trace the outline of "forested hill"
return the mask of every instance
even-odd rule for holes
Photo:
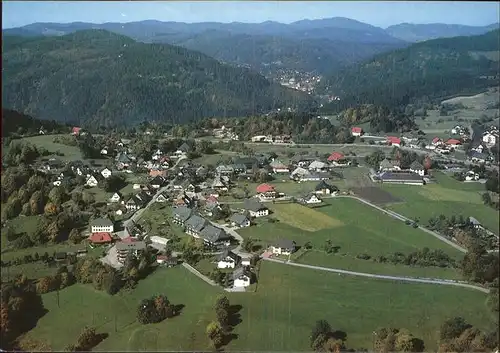
[[[16,135],[28,135],[39,134],[40,130],[42,130],[47,133],[60,132],[69,132],[70,130],[69,126],[66,126],[50,120],[40,120],[13,110],[6,109],[2,109],[2,138]]]
[[[500,37],[500,30],[495,30],[479,36],[444,38],[417,43],[407,48],[377,55],[371,60],[352,66],[325,80],[323,89],[341,97],[341,101],[326,108],[332,110],[341,110],[358,103],[372,103],[392,106],[397,105],[406,105],[410,100],[431,99],[439,99],[455,95],[478,92],[487,87],[498,86]]]
[[[61,121],[76,121],[81,124],[104,125],[133,124],[146,120],[179,123],[211,116],[239,116],[269,111],[278,108],[288,108],[307,109],[314,104],[309,96],[271,83],[263,77],[246,69],[227,66],[201,53],[170,45],[138,43],[127,37],[102,30],[85,30],[59,37],[25,38],[3,36],[2,101],[4,107],[14,109],[46,119]]]

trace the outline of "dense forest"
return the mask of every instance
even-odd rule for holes
[[[238,116],[266,112],[278,108],[309,109],[313,103],[312,99],[304,93],[288,89],[271,83],[263,77],[246,69],[230,67],[200,53],[171,45],[138,43],[127,37],[102,30],[78,31],[65,36],[22,39],[15,37],[3,37],[2,104],[6,107],[22,111],[44,119],[51,119],[62,122],[75,121],[84,126],[132,124],[145,120],[181,123],[210,116]]]
[[[208,31],[176,43],[188,49],[197,50],[224,62],[243,64],[249,65],[257,69],[263,69],[271,65],[302,71],[322,73],[330,73],[340,68],[367,58],[379,53],[392,50],[401,47],[401,45],[390,43],[360,43],[353,41],[334,41],[322,38],[302,39],[265,35],[235,34],[219,31]],[[163,40],[154,37],[154,41]]]
[[[64,131],[69,132],[69,126],[65,126],[52,120],[40,120],[13,110],[6,109],[2,109],[2,138],[9,137],[14,137],[17,135],[30,135],[39,134],[40,130],[41,130],[47,133],[56,133]]]
[[[392,106],[404,106],[413,101],[424,99],[440,99],[459,94],[474,93],[494,85],[498,85],[498,52],[500,48],[500,29],[477,36],[448,38],[432,40],[415,44],[407,48],[377,55],[370,60],[361,64],[354,65],[328,78],[323,83],[322,88],[341,97],[341,101],[330,104],[325,109],[339,111],[354,105],[362,103],[382,104]]]

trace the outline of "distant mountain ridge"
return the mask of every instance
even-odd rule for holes
[[[498,86],[500,50],[500,30],[494,30],[482,35],[447,38],[443,38],[416,43],[406,48],[376,55],[371,59],[344,69],[322,81],[323,88],[330,93],[342,97],[340,103],[328,106],[339,109],[361,103],[368,103],[390,105],[406,105],[412,100],[437,100],[459,94],[467,94],[476,93],[492,86]]]
[[[57,121],[76,121],[83,125],[88,124],[111,126],[119,124],[137,124],[144,120],[180,123],[212,116],[238,116],[263,113],[279,108],[308,109],[314,105],[314,101],[305,93],[292,90],[270,82],[262,76],[249,70],[225,65],[201,53],[176,46],[140,43],[128,37],[103,30],[85,30],[58,37],[22,37],[4,36],[2,56],[2,103],[5,108],[13,109],[45,119],[53,119]]]
[[[58,23],[36,23],[21,27],[2,30],[4,35],[28,36],[55,36],[68,34],[79,30],[102,29],[127,36],[146,43],[164,43],[177,45],[190,49],[200,51],[219,60],[236,64],[246,64],[262,72],[270,62],[282,68],[326,74],[371,57],[376,54],[406,47],[412,42],[444,37],[484,34],[496,25],[480,27],[438,24],[421,25],[403,24],[391,26],[386,29],[343,17],[310,20],[306,19],[287,24],[271,21],[259,23],[241,23],[237,22],[227,23],[207,22],[197,23],[165,22],[152,20],[124,23],[111,22],[100,24],[77,22],[64,24]]]
[[[472,26],[452,24],[443,24],[439,23],[429,24],[418,24],[402,23],[400,24],[391,26],[386,28],[386,32],[392,36],[408,42],[417,42],[440,38],[444,38],[464,36],[480,35],[499,28],[500,24],[497,23],[486,26]]]
[[[3,30],[3,35],[34,36],[57,36],[87,29],[102,29],[127,36],[144,43],[164,43],[177,45],[202,52],[219,60],[240,64],[249,64],[258,71],[271,62],[283,62],[282,67],[295,70],[305,71],[330,72],[381,52],[407,46],[406,42],[388,35],[383,29],[346,18],[332,18],[320,20],[303,20],[288,24],[269,21],[261,23],[221,23],[209,22],[192,24],[177,22],[144,21],[125,23],[109,23],[97,24],[78,22],[65,24],[55,23],[36,23],[18,28]]]

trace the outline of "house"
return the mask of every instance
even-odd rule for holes
[[[57,180],[53,182],[53,185],[55,186],[59,186],[63,183],[62,182],[61,180]]]
[[[100,150],[100,154],[103,155],[107,155],[108,153],[108,149],[106,148],[104,148]]]
[[[245,199],[244,202],[244,209],[248,211],[251,217],[255,217],[255,218],[267,216],[269,215],[269,209],[255,199]]]
[[[121,201],[122,197],[122,196],[119,192],[115,192],[110,198],[109,201],[113,203],[116,203]]]
[[[417,174],[421,176],[424,176],[425,172],[425,170],[423,166],[419,162],[415,161],[410,165],[410,171]]]
[[[247,169],[245,165],[240,163],[238,164],[233,164],[229,166],[230,170],[231,168],[235,174],[240,174],[245,173]],[[221,175],[230,175],[226,173]]]
[[[99,233],[103,232],[108,233],[113,233],[114,229],[114,225],[112,221],[110,219],[104,218],[98,218],[91,221],[91,232],[94,233]]]
[[[184,155],[191,151],[191,147],[186,143],[183,143],[177,150],[175,153],[177,155]]]
[[[262,183],[264,184],[261,184],[256,187],[256,191],[260,198],[265,199],[274,199],[276,196],[276,192],[274,186],[271,185],[266,183]]]
[[[312,163],[313,161],[317,159],[318,158],[314,156],[296,155],[293,157],[292,158],[292,163],[297,166],[302,167],[306,167]]]
[[[185,232],[190,235],[195,236],[193,237],[199,238],[202,230],[207,226],[210,224],[207,220],[196,214],[193,214],[185,223],[185,228],[186,226]]]
[[[302,167],[297,167],[291,172],[290,177],[290,178],[295,180],[299,180],[306,176],[308,176],[312,173],[310,171]]]
[[[78,136],[78,134],[79,136],[82,129],[81,127],[73,127],[72,130],[72,135]]]
[[[441,140],[439,137],[434,137],[431,143],[434,146],[438,146],[442,144],[443,144],[442,138]]]
[[[111,243],[113,239],[112,238],[111,234],[108,232],[96,232],[98,233],[93,233],[89,236],[88,240],[94,245]]]
[[[252,266],[251,265],[251,258],[249,257],[242,257],[241,261],[241,265],[244,267]]]
[[[331,162],[337,162],[341,161],[345,159],[345,157],[342,153],[338,152],[333,152],[328,158],[327,160]]]
[[[383,172],[384,171],[391,171],[400,170],[400,168],[398,164],[397,166],[397,162],[393,162],[385,158],[385,159],[381,161],[379,167],[379,171]]]
[[[300,198],[300,201],[306,204],[318,204],[322,202],[322,200],[317,196],[313,193],[310,193]]]
[[[153,169],[152,168],[149,172],[149,176],[153,178],[157,177],[158,176],[163,177],[163,178],[167,177],[167,170]]]
[[[359,136],[363,135],[363,129],[360,127],[353,127],[351,130],[352,137],[353,136]]]
[[[216,190],[222,190],[227,191],[228,189],[228,187],[224,181],[223,181],[221,176],[217,175],[214,179],[210,187]]]
[[[155,201],[159,203],[164,203],[168,201],[169,200],[167,196],[163,193],[160,194],[156,197]]]
[[[102,169],[100,173],[103,177],[107,179],[108,178],[112,175],[112,173],[110,169],[106,168]]]
[[[126,153],[122,152],[121,152],[116,155],[115,159],[117,163],[117,167],[120,168],[120,169],[129,167],[132,162],[132,158],[129,157]]]
[[[445,142],[447,144],[445,145],[454,146],[458,146],[462,144],[462,142],[460,140],[451,138],[449,139]]]
[[[180,225],[184,225],[187,220],[194,214],[194,211],[190,208],[183,206],[175,208],[174,208],[172,212],[173,214],[173,222],[176,224]]]
[[[161,265],[168,266],[166,267],[171,267],[176,266],[179,262],[178,258],[173,256],[162,255],[158,255],[157,257],[156,255],[156,262]]]
[[[186,194],[187,193],[182,193],[176,198],[175,198],[173,202],[175,207],[180,207],[184,206],[190,208],[192,208],[196,206],[196,201],[194,197],[191,197]]]
[[[45,132],[42,127],[39,129],[39,135],[45,135]]]
[[[142,202],[139,200],[134,196],[133,195],[130,199],[125,202],[125,206],[127,210],[127,211],[131,212],[136,211],[141,208]]]
[[[233,214],[230,219],[232,226],[236,226],[241,228],[245,227],[249,227],[251,224],[250,219],[249,221],[248,217],[243,214]]]
[[[162,176],[158,175],[157,176],[153,178],[150,182],[150,184],[154,189],[158,189],[164,185],[165,184],[165,180]]]
[[[309,171],[318,171],[316,172],[324,171],[326,170],[328,166],[326,163],[320,161],[314,160],[308,167]]]
[[[216,227],[209,223],[200,231],[200,237],[203,238],[204,242],[209,245],[214,246],[222,244],[226,246],[230,246],[230,236],[223,229]]]
[[[315,193],[318,194],[324,194],[328,195],[332,194],[336,194],[339,190],[336,186],[330,185],[328,184],[323,180],[316,185],[315,189]]]
[[[499,137],[497,132],[492,133],[490,132],[485,132],[482,137],[482,141],[488,145],[495,145]]]
[[[466,181],[475,181],[479,180],[479,174],[474,172],[474,171],[471,170],[466,173],[465,178]]]
[[[98,185],[98,181],[96,177],[92,175],[91,175],[87,178],[86,183],[86,185],[90,187],[96,187]]]
[[[227,249],[226,249],[218,256],[217,261],[217,266],[219,269],[226,268],[234,268],[239,264],[241,260],[240,256]]]
[[[282,162],[278,160],[275,160],[270,163],[270,167],[272,168],[273,173],[277,173],[275,174],[282,173],[289,173],[289,169],[287,165],[286,165]]]
[[[147,248],[146,243],[142,241],[131,241],[129,242],[123,241],[116,243],[117,260],[121,263],[125,262],[128,255],[131,254],[136,257]]]
[[[388,144],[393,146],[400,147],[401,145],[401,139],[397,137],[391,136],[387,136],[387,142]]]
[[[220,165],[215,168],[217,175],[232,175],[234,172],[234,170],[232,166],[226,165]]]
[[[252,282],[253,276],[251,272],[245,268],[241,267],[237,269],[232,273],[233,285],[233,287],[248,287]]]
[[[469,217],[469,219],[468,219],[470,224],[476,229],[483,229],[483,227],[479,221],[475,218],[473,217]]]
[[[272,252],[273,254],[282,255],[289,255],[294,252],[296,248],[296,244],[294,241],[285,239],[281,239],[276,242],[276,243],[272,245]]]
[[[404,184],[411,185],[425,185],[423,178],[419,175],[415,173],[411,172],[410,173],[406,172],[401,172],[393,171],[395,172],[386,171],[379,175],[380,180],[384,183]]]
[[[470,158],[473,162],[484,163],[488,158],[488,156],[486,154],[475,151],[472,151],[471,156],[470,154]]]

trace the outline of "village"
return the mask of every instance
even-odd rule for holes
[[[255,222],[272,214],[269,203],[295,203],[309,207],[318,207],[326,199],[351,193],[348,187],[340,189],[335,183],[345,179],[342,170],[355,170],[373,183],[391,184],[422,185],[434,182],[428,171],[431,160],[415,161],[408,165],[401,165],[399,158],[384,157],[368,168],[360,168],[358,158],[335,151],[321,156],[317,154],[296,154],[291,158],[282,158],[273,153],[265,153],[232,157],[229,163],[220,163],[216,166],[193,161],[188,157],[194,146],[183,141],[174,152],[165,153],[158,148],[148,161],[136,158],[129,139],[121,138],[114,145],[104,146],[99,153],[111,162],[100,168],[74,161],[64,165],[52,158],[39,169],[54,176],[53,186],[59,186],[67,178],[61,170],[69,167],[74,174],[85,179],[84,187],[94,189],[113,175],[126,175],[128,180],[136,180],[125,187],[127,194],[117,191],[107,195],[105,211],[90,222],[88,236],[90,246],[104,248],[102,262],[119,269],[129,255],[137,256],[147,248],[155,254],[156,263],[163,266],[174,266],[181,263],[193,273],[211,281],[190,264],[178,260],[179,251],[172,251],[169,238],[147,230],[140,218],[146,209],[159,206],[171,210],[163,223],[176,228],[199,243],[211,257],[214,269],[232,269],[226,286],[235,291],[242,291],[255,281],[256,274],[252,271],[258,258],[250,251],[245,251],[242,246],[244,239],[238,233],[238,229],[252,227]],[[396,149],[427,151],[433,155],[445,155],[462,148],[463,143],[470,141],[468,129],[457,125],[451,133],[460,137],[444,140],[436,137],[427,143],[422,138],[366,135],[361,127],[352,127],[351,134],[356,140],[353,145],[363,142],[368,146],[390,146]],[[484,163],[488,158],[485,152],[497,142],[498,130],[494,128],[483,133],[482,141],[473,148],[469,160],[473,163]],[[280,256],[293,254],[295,247],[293,240],[284,238],[264,249],[261,256]],[[295,146],[290,135],[264,135],[252,137],[250,143]],[[215,140],[238,141],[239,137],[229,126],[211,131]],[[464,181],[478,181],[480,176],[471,169],[465,172]],[[72,130],[73,136],[84,136],[87,132],[75,126]]]

